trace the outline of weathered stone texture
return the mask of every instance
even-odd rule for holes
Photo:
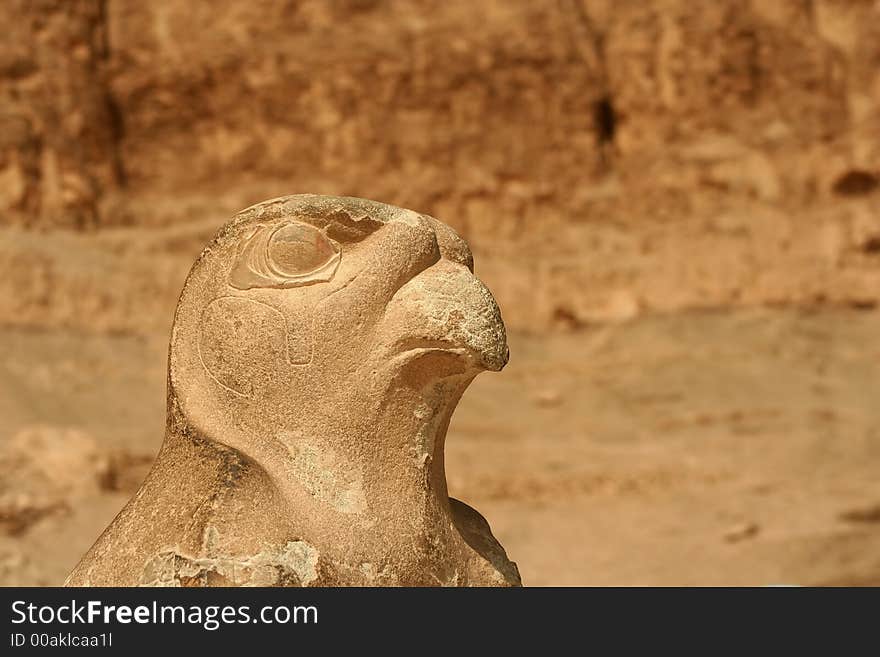
[[[182,291],[171,333],[168,364],[168,416],[166,436],[153,468],[137,492],[72,572],[68,584],[84,586],[338,585],[520,585],[519,574],[479,512],[449,497],[445,469],[445,439],[451,416],[463,392],[480,372],[502,370],[508,359],[506,332],[494,297],[472,271],[473,259],[466,243],[446,225],[430,216],[364,199],[301,195],[265,201],[241,212],[217,233],[193,266]]]
[[[300,191],[366,196],[443,216],[466,237],[480,257],[482,274],[508,309],[508,324],[521,329],[574,326],[681,308],[825,303],[862,306],[880,301],[880,272],[876,255],[880,232],[880,10],[875,0],[720,0],[715,2],[576,0],[553,2],[380,1],[210,2],[106,0],[60,2],[6,2],[0,11],[13,36],[0,44],[0,223],[42,227],[132,226],[116,241],[125,256],[99,243],[106,278],[39,253],[40,267],[61,291],[80,290],[76,302],[44,303],[28,286],[0,297],[0,322],[76,326],[80,329],[142,331],[167,321],[182,275],[209,229],[199,228],[259,199]],[[139,318],[117,298],[118,285],[158,289]],[[16,247],[0,244],[0,273],[15,269]],[[168,278],[144,276],[154,265]],[[16,241],[19,234],[4,232],[2,242]]]

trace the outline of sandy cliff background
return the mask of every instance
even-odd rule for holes
[[[485,514],[529,584],[880,584],[880,18],[876,0],[543,0],[343,0],[255,1],[7,0],[0,7],[5,36],[0,43],[0,584],[58,584],[141,481],[161,441],[164,423],[165,348],[176,298],[191,262],[217,227],[237,210],[265,198],[303,191],[364,196],[430,213],[454,226],[473,246],[479,275],[495,293],[510,331],[512,359],[504,373],[482,375],[466,395],[451,427],[447,450],[450,490]]]

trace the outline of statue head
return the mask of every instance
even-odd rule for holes
[[[277,442],[288,442],[300,433],[329,435],[366,422],[374,422],[396,390],[409,389],[453,395],[452,407],[469,381],[482,370],[500,370],[507,361],[506,335],[498,308],[488,289],[473,275],[473,260],[467,244],[449,227],[429,216],[363,199],[301,195],[267,201],[242,211],[221,230],[192,267],[179,301],[172,332],[169,363],[169,411],[204,438],[220,442],[259,461],[279,454]]]

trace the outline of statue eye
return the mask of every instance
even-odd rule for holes
[[[289,222],[278,227],[261,225],[247,238],[230,275],[230,284],[237,289],[266,288],[283,288],[302,286],[331,280],[341,259],[338,245],[321,231],[310,224]]]
[[[328,238],[312,226],[305,224],[287,224],[274,231],[268,241],[268,265],[282,277],[299,276],[319,270],[338,257],[338,252]]]

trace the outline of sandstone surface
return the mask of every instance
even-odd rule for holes
[[[71,574],[67,583],[74,586],[347,585],[519,585],[519,573],[478,512],[448,495],[444,455],[446,431],[461,394],[480,371],[499,371],[509,359],[505,328],[493,296],[473,274],[473,259],[467,245],[454,231],[430,216],[362,199],[303,195],[262,202],[237,214],[202,251],[183,287],[170,337],[166,436],[154,466],[141,487]]]

